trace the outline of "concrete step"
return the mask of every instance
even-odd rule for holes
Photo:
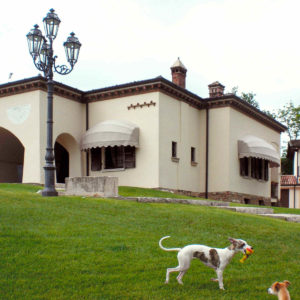
[[[223,208],[229,210],[242,213],[257,214],[259,215],[264,214],[262,215],[269,214],[273,214],[274,212],[275,211],[271,208],[267,208],[253,207],[242,207],[224,206],[225,207],[219,206],[219,208]]]
[[[300,215],[292,214],[267,214],[263,216],[267,216],[273,218],[285,220],[291,222],[293,222],[300,223]]]
[[[123,200],[128,200],[146,203],[175,203],[186,204],[204,206],[213,206],[217,207],[218,206],[222,206],[226,207],[230,205],[229,204],[228,202],[215,201],[205,200],[183,199],[171,198],[167,198],[147,197],[115,197],[116,199]]]

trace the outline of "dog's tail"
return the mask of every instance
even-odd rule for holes
[[[176,251],[178,252],[182,249],[180,248],[166,248],[162,245],[162,241],[165,239],[169,238],[171,236],[164,236],[166,237],[162,237],[159,241],[159,245],[162,250],[167,251]]]

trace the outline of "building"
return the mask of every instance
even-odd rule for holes
[[[281,175],[281,201],[280,205],[285,207],[294,208],[300,208],[300,151],[300,140],[291,140],[288,144],[288,150],[287,155],[289,159],[293,161],[293,175]]]
[[[225,200],[234,200],[244,203],[269,204],[277,202],[280,179],[280,135],[286,128],[278,122],[233,94],[224,94],[224,86],[217,81],[209,85],[209,98],[202,98],[185,89],[187,70],[179,58],[171,67],[172,81],[159,77],[85,92],[57,82],[54,89],[54,124],[53,135],[57,182],[64,182],[64,177],[109,175],[119,177],[119,185],[155,188],[160,188],[183,192],[187,194]],[[44,183],[44,162],[46,139],[46,115],[47,93],[46,80],[40,76],[0,85],[0,182]]]

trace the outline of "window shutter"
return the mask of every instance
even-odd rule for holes
[[[266,159],[264,162],[264,180],[267,181],[269,180],[269,163]]]
[[[251,176],[252,178],[256,178],[256,175],[255,177],[256,173],[256,160],[255,158],[251,158]]]
[[[136,166],[135,148],[136,147],[126,146],[125,148],[124,146],[125,158],[125,168],[135,168]]]
[[[245,167],[244,162],[245,162],[244,158],[240,158],[240,174],[241,176],[245,176]]]
[[[91,170],[94,171],[100,171],[101,169],[101,148],[92,148],[91,151]]]

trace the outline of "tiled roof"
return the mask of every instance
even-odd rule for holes
[[[281,184],[282,186],[287,185],[296,185],[297,183],[296,176],[290,175],[282,175],[281,178]]]

